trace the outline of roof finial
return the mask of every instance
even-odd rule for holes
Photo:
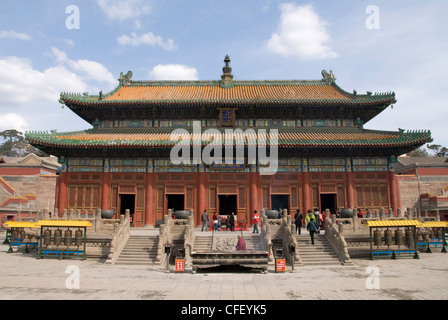
[[[232,69],[229,65],[230,61],[231,61],[228,54],[227,54],[224,59],[225,65],[222,70],[223,70],[223,73],[221,77],[221,86],[227,88],[233,87],[233,83],[232,85],[233,79],[233,75],[231,74],[232,70]]]

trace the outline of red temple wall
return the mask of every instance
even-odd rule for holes
[[[236,196],[237,217],[250,223],[253,210],[271,209],[273,195],[288,195],[289,212],[293,214],[298,208],[303,212],[315,208],[322,210],[320,200],[327,195],[335,201],[335,206],[341,208],[352,208],[357,207],[375,209],[392,207],[395,213],[400,204],[397,180],[392,172],[317,172],[283,173],[262,176],[256,173],[106,173],[62,172],[58,180],[57,195],[57,206],[60,212],[65,209],[93,210],[99,207],[103,209],[114,209],[120,213],[122,195],[130,195],[134,202],[133,222],[135,226],[155,225],[158,220],[162,220],[167,210],[167,195],[184,194],[184,210],[195,209],[195,223],[200,224],[200,216],[204,209],[210,214],[215,211],[219,212],[219,196],[228,195]]]

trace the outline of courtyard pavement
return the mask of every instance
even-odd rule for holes
[[[7,253],[8,245],[0,245],[0,300],[193,300],[256,300],[260,301],[277,300],[448,300],[448,254],[440,252],[440,249],[434,249],[432,253],[420,253],[420,260],[409,257],[398,257],[396,261],[389,258],[361,259],[353,259],[354,266],[341,266],[295,267],[293,271],[289,265],[285,273],[276,273],[273,266],[265,274],[242,272],[233,273],[219,272],[200,272],[193,274],[190,268],[183,273],[176,273],[172,265],[168,273],[163,266],[154,266],[106,265],[99,260],[56,259],[52,258],[36,259],[36,253],[25,254],[21,252]],[[1,244],[5,233],[0,233]]]

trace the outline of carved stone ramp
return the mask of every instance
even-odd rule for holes
[[[231,268],[236,266],[266,271],[268,267],[268,252],[262,250],[262,247],[259,234],[252,234],[248,232],[244,232],[243,237],[246,242],[246,251],[236,251],[235,246],[240,232],[222,231],[214,233],[213,238],[211,232],[207,232],[196,233],[194,248],[192,256],[193,273],[200,269],[214,268],[216,267]]]

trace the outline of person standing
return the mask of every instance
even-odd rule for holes
[[[320,225],[321,227],[320,221],[320,217],[319,219],[320,213],[319,211],[316,207],[314,210],[314,214],[315,220],[314,220],[318,228],[317,233],[320,234]]]
[[[253,221],[252,219],[253,227],[253,233],[259,233],[258,226],[260,219],[260,217],[258,213],[257,214],[257,210],[254,210]]]
[[[230,230],[231,229],[230,216],[231,215],[227,214],[226,221],[226,231]]]
[[[213,217],[213,230],[216,231],[218,230],[218,221],[219,217],[217,213],[218,212],[214,212]]]
[[[306,225],[308,226],[308,223],[311,221],[315,221],[315,219],[314,215],[311,210],[308,210],[308,212],[305,218]]]
[[[230,227],[231,231],[234,231],[235,223],[235,216],[233,211],[230,217]]]
[[[316,223],[315,222],[311,220],[307,225],[307,229],[309,232],[311,238],[311,242],[313,246],[314,244],[314,234],[318,231],[318,227]]]
[[[296,234],[297,232],[300,236],[301,232],[302,220],[303,216],[300,211],[300,209],[297,209],[297,211],[294,218],[295,218],[294,222],[296,226]]]
[[[201,216],[202,225],[202,229],[201,231],[207,230],[207,224],[209,220],[209,217],[205,209],[203,213]]]

